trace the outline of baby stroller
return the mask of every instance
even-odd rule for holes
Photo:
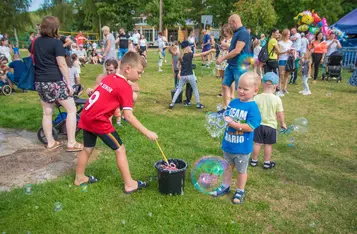
[[[336,78],[336,82],[338,83],[341,82],[342,78],[342,64],[343,56],[341,52],[339,51],[335,51],[329,56],[327,64],[325,70],[326,68],[326,72],[322,75],[322,80],[326,80],[327,81],[331,78]]]
[[[63,135],[67,135],[66,128],[66,121],[67,113],[62,110],[60,103],[56,102],[55,103],[56,108],[57,106],[58,113],[56,117],[53,121],[52,131],[53,137],[56,141],[58,138],[59,134]],[[78,128],[79,118],[80,120],[80,115],[87,100],[88,99],[83,99],[78,97],[83,90],[83,86],[79,85],[75,85],[74,90],[74,101],[77,108],[77,125],[76,134],[81,130]],[[44,144],[47,144],[47,140],[45,136],[43,131],[43,127],[41,126],[37,132],[37,136],[39,141]]]

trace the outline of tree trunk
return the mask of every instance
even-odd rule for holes
[[[16,40],[16,44],[19,45],[19,42],[17,34],[16,28],[14,25],[14,35]]]

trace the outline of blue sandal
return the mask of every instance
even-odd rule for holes
[[[125,187],[124,186],[123,190],[125,194],[130,194],[142,189],[143,188],[149,187],[147,186],[149,185],[145,182],[138,180],[137,179],[138,186],[137,188],[131,191],[125,191]]]
[[[220,187],[214,191],[209,193],[209,195],[216,197],[219,197],[224,195],[230,192],[230,186],[226,187],[222,185],[221,187]]]
[[[235,204],[242,204],[244,199],[245,193],[246,192],[236,190],[233,197],[232,198],[232,203]],[[239,201],[240,202],[235,202],[235,199],[238,199]]]

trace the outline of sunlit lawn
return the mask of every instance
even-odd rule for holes
[[[249,176],[246,188],[247,194],[244,205],[233,205],[230,201],[232,195],[217,199],[199,193],[193,186],[190,180],[190,172],[194,161],[205,155],[222,155],[220,148],[220,140],[211,138],[204,128],[205,115],[206,111],[214,111],[222,99],[216,96],[220,91],[220,80],[216,79],[211,71],[200,67],[201,63],[197,61],[196,73],[202,102],[207,108],[202,110],[177,104],[173,110],[167,109],[171,99],[170,91],[173,87],[173,79],[171,73],[171,58],[163,67],[164,72],[158,74],[156,65],[158,54],[152,51],[148,55],[149,65],[139,83],[141,91],[134,113],[144,125],[158,134],[160,144],[168,157],[184,159],[189,165],[185,181],[185,193],[181,196],[166,196],[159,193],[157,187],[157,181],[153,180],[149,188],[136,194],[126,195],[122,192],[123,181],[115,166],[115,159],[112,152],[100,142],[98,146],[102,151],[100,158],[88,167],[88,173],[101,178],[101,182],[90,186],[88,192],[84,193],[78,188],[72,186],[74,171],[57,180],[34,186],[32,195],[26,195],[22,188],[7,192],[0,193],[0,232],[13,233],[103,233],[305,233],[356,233],[357,227],[357,160],[357,98],[356,89],[347,85],[347,80],[352,73],[344,72],[342,83],[320,81],[315,85],[310,85],[313,95],[304,97],[297,92],[302,89],[299,77],[299,85],[289,85],[290,94],[282,98],[288,125],[297,117],[303,116],[309,120],[309,132],[305,135],[292,135],[295,139],[293,148],[288,147],[289,137],[281,136],[278,143],[274,146],[273,157],[277,164],[275,169],[267,171],[260,167],[248,169]],[[36,131],[40,127],[42,114],[37,93],[31,92],[0,97],[0,127],[18,128]],[[125,126],[117,129],[127,149],[130,168],[134,178],[149,180],[157,175],[152,164],[161,159],[161,155],[155,144],[148,140],[125,122]],[[96,77],[103,69],[100,65],[86,65],[81,74],[81,80],[85,87],[91,87]],[[63,211],[54,212],[53,208],[56,201],[63,203]]]

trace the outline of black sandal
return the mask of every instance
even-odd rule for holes
[[[138,187],[136,189],[129,191],[125,191],[125,187],[124,186],[123,190],[125,194],[130,194],[140,190],[144,188],[148,187],[148,184],[145,182],[138,180],[137,179]]]

